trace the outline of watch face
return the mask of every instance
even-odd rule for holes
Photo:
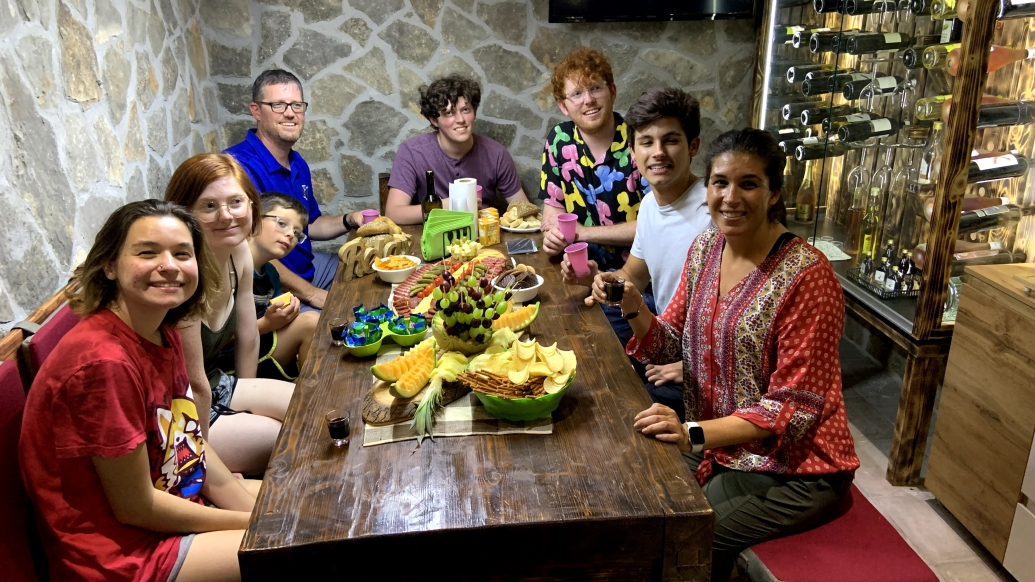
[[[694,445],[703,445],[705,441],[703,429],[699,426],[693,426],[689,428],[689,438],[690,442]]]

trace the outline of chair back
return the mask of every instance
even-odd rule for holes
[[[0,468],[0,525],[0,578],[12,582],[33,582],[40,580],[34,560],[45,570],[46,565],[41,543],[38,536],[29,499],[23,485],[18,459],[18,445],[22,416],[26,398],[15,361],[7,360],[0,363],[0,444]]]
[[[27,393],[36,375],[48,356],[52,353],[58,343],[81,319],[65,304],[56,311],[36,332],[23,341],[19,355],[25,392]]]
[[[390,177],[390,173],[378,173],[378,180],[379,204],[379,211],[382,216],[386,216],[386,206],[389,190],[388,184]]]

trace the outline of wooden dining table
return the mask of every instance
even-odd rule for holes
[[[714,514],[677,448],[644,436],[632,428],[634,415],[650,406],[650,400],[600,307],[585,305],[588,288],[562,284],[559,266],[542,252],[515,256],[545,278],[537,299],[541,311],[527,331],[540,341],[576,352],[579,372],[554,415],[552,435],[437,437],[418,446],[414,440],[364,447],[361,414],[364,396],[372,387],[371,358],[357,359],[330,344],[329,319],[351,316],[353,306],[388,303],[391,287],[374,275],[343,282],[339,276],[328,295],[311,353],[303,367],[239,553],[243,580],[344,579],[394,579],[406,577],[458,580],[580,579],[697,581],[709,579]],[[324,418],[328,409],[346,407],[352,417],[351,444],[340,449],[332,445]],[[541,235],[504,233],[503,239],[532,238],[541,246]],[[419,228],[407,228],[415,237],[414,252],[419,255]]]

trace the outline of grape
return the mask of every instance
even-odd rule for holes
[[[449,281],[444,280],[444,281],[440,287],[441,291],[444,293],[448,293],[451,289],[451,285]]]
[[[469,303],[464,303],[462,308],[464,313],[467,314],[472,314],[474,310],[473,306]]]
[[[479,319],[481,318],[483,314],[483,310],[481,309],[474,309],[472,314],[475,319]]]
[[[482,297],[482,293],[479,289],[475,289],[470,292],[470,294],[471,298],[477,301],[481,299]]]
[[[469,335],[467,331],[464,331],[459,334],[460,339],[465,341],[469,339]]]
[[[435,300],[437,300],[442,299],[443,295],[443,293],[440,287],[437,287],[433,290],[432,295]]]
[[[456,324],[456,316],[454,315],[449,315],[445,316],[445,323],[449,326],[455,326]]]
[[[445,310],[446,309],[451,305],[451,303],[447,298],[443,298],[439,303],[439,309]]]
[[[459,295],[455,289],[449,293],[448,297],[451,302],[457,302],[459,299]]]
[[[482,277],[479,282],[479,284],[481,288],[486,289],[489,287],[489,281],[486,277]]]
[[[505,292],[501,290],[501,291],[496,292],[494,295],[494,303],[498,304],[503,302],[506,300],[505,297]]]
[[[506,311],[507,307],[505,303],[499,303],[495,308],[495,312],[497,316],[497,317],[503,315]]]
[[[505,301],[509,301],[511,299],[512,295],[511,291],[510,290],[506,290],[508,291],[505,291],[504,298]]]
[[[456,330],[455,326],[447,325],[445,327],[445,331],[447,335],[454,335]]]
[[[494,311],[492,317],[493,320],[495,320],[499,318],[500,317],[500,313]]]
[[[486,303],[482,300],[480,300],[476,302],[476,307],[480,309],[485,309],[486,307]]]
[[[485,337],[485,333],[477,335],[473,340],[477,343],[483,343],[486,341]]]
[[[478,280],[472,275],[470,276],[469,276],[466,283],[469,287],[473,287],[477,286],[477,284]]]

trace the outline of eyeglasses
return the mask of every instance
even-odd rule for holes
[[[229,213],[235,217],[241,217],[246,214],[250,206],[251,202],[247,197],[241,196],[237,196],[232,198],[224,204],[219,204],[213,201],[204,201],[198,204],[194,207],[193,212],[202,222],[211,222],[217,220],[221,208],[226,207]]]
[[[272,111],[276,113],[284,113],[289,106],[294,113],[304,113],[307,109],[309,104],[306,102],[267,102],[263,101],[258,103],[269,106]]]
[[[307,239],[307,235],[302,231],[293,229],[291,225],[281,217],[274,215],[263,215],[262,218],[267,218],[274,219],[276,228],[280,233],[293,235],[297,243],[302,243]]]
[[[585,101],[589,95],[595,98],[600,97],[608,88],[606,84],[597,84],[587,89],[589,90],[578,89],[564,96],[573,103],[579,104]]]

